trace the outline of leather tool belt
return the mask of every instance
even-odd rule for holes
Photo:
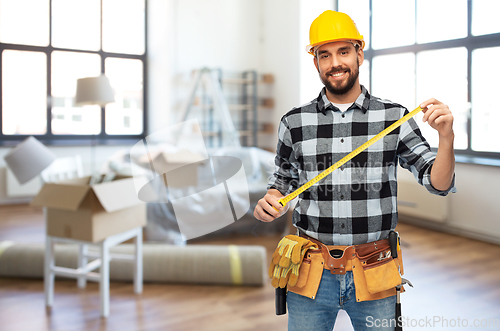
[[[326,245],[315,239],[301,233],[300,237],[312,243],[305,253],[299,267],[297,280],[292,284],[288,284],[289,291],[314,299],[322,277],[324,268],[329,270],[331,274],[344,274],[348,271],[352,271],[355,285],[357,301],[377,300],[396,294],[396,286],[401,284],[401,276],[403,272],[401,250],[398,251],[398,258],[392,259],[389,242],[387,239],[359,245],[349,246]]]

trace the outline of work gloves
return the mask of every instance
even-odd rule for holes
[[[269,276],[272,280],[271,285],[276,288],[280,287],[284,288],[287,284],[294,287],[297,283],[300,267],[304,256],[307,250],[313,248],[318,248],[318,245],[308,240],[295,235],[288,235],[281,239],[273,255],[269,270]]]

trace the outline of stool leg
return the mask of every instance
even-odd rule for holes
[[[87,265],[88,261],[88,259],[86,255],[88,254],[88,245],[84,244],[81,244],[77,246],[79,246],[78,259],[78,268],[81,268]],[[84,275],[78,277],[77,283],[77,287],[82,289],[86,287],[86,283],[87,279]]]
[[[101,315],[103,317],[109,317],[109,300],[110,302],[109,289],[110,284],[109,281],[109,261],[110,263],[109,247],[106,238],[101,244],[101,255],[100,278],[100,293]]]
[[[45,302],[47,307],[52,307],[53,303],[54,293],[54,286],[55,276],[52,270],[55,264],[54,251],[54,244],[52,240],[49,236],[46,236],[45,256],[44,263],[44,282]]]
[[[143,289],[143,252],[142,247],[143,249],[142,227],[138,227],[137,234],[135,238],[135,257],[134,280],[134,292],[137,294],[142,293]]]

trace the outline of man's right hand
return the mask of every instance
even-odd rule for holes
[[[259,200],[254,210],[254,217],[259,220],[265,222],[270,222],[277,218],[281,216],[284,208],[277,200],[283,196],[278,190],[274,189],[270,189],[267,193],[263,198]]]

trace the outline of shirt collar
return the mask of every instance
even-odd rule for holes
[[[360,109],[365,113],[368,111],[370,102],[370,95],[366,88],[361,84],[361,89],[362,91],[354,103],[349,109],[350,109],[356,106]],[[323,112],[321,113],[326,114],[327,110],[333,110],[338,109],[333,106],[329,99],[327,98],[325,86],[321,91],[317,99],[317,110]]]

